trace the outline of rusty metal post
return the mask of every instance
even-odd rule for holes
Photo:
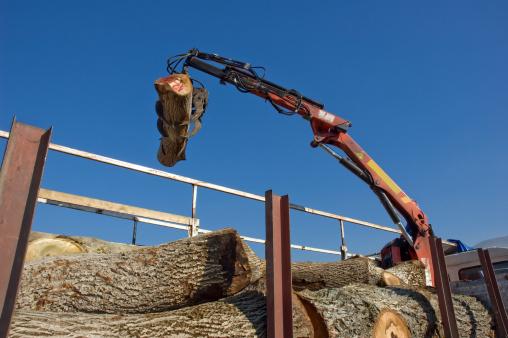
[[[36,203],[51,134],[51,128],[47,131],[13,121],[9,139],[4,156],[0,173],[0,292],[0,304],[1,308],[0,327],[0,337],[7,337],[13,311],[24,260],[27,244]]]
[[[502,299],[499,289],[495,274],[488,250],[484,250],[480,248],[478,250],[478,254],[482,267],[484,275],[484,279],[486,284],[491,303],[492,310],[494,314],[496,325],[497,332],[499,337],[508,337],[508,318]]]
[[[136,245],[137,232],[138,218],[136,217],[134,217],[133,222],[133,227],[132,240],[131,244],[134,245]]]
[[[290,338],[293,336],[292,327],[292,288],[290,246],[289,199],[287,195],[281,197],[274,194],[269,190],[265,194],[266,228],[266,242],[265,246],[266,266],[266,273],[267,279],[266,283],[267,315],[267,338]]]
[[[435,281],[435,286],[438,296],[439,307],[443,324],[444,332],[446,338],[459,338],[458,330],[453,305],[450,286],[449,282],[441,239],[437,237],[430,237],[429,239],[434,271]]]
[[[340,227],[341,245],[340,249],[341,255],[341,259],[344,260],[347,258],[347,248],[345,240],[345,235],[344,222],[341,218],[339,221]]]

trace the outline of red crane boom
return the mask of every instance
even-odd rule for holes
[[[321,147],[362,180],[367,183],[378,197],[394,223],[401,231],[402,237],[391,242],[385,246],[381,252],[384,267],[392,266],[403,260],[418,259],[424,263],[429,274],[431,285],[434,280],[434,274],[430,249],[429,237],[433,235],[431,226],[425,214],[414,200],[410,198],[347,132],[351,126],[350,122],[325,110],[322,104],[304,96],[295,90],[288,89],[266,80],[257,74],[257,69],[263,67],[253,67],[249,64],[212,54],[204,53],[194,49],[188,52],[168,61],[168,71],[176,73],[176,66],[183,61],[183,71],[187,73],[187,68],[191,67],[216,77],[224,84],[228,83],[233,85],[242,92],[256,95],[270,102],[277,111],[289,115],[298,114],[310,122],[314,137],[311,143],[313,147]],[[329,145],[337,147],[345,153],[346,157],[337,154]],[[223,69],[217,67],[211,62],[224,65]],[[405,219],[407,226],[403,225],[399,215]]]

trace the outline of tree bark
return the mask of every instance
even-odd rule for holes
[[[17,308],[61,312],[142,313],[168,310],[219,299],[236,293],[244,288],[260,276],[260,271],[253,271],[257,266],[251,266],[243,242],[235,231],[230,228],[204,235],[184,239],[156,247],[147,247],[132,251],[112,254],[93,254],[53,257],[49,257],[25,264],[17,301]]]
[[[325,325],[329,337],[377,337],[391,337],[391,333],[398,332],[400,336],[404,337],[404,332],[410,332],[410,337],[444,337],[437,301],[437,296],[429,291],[416,291],[408,288],[392,287],[380,287],[364,284],[353,284],[337,289],[323,289],[315,292],[307,290],[297,293],[311,313],[309,317],[318,317]],[[472,297],[460,296],[453,296],[454,306],[460,337],[493,337],[492,324],[492,319],[488,311],[482,304]],[[387,316],[386,311],[390,311],[391,315]]]
[[[262,293],[254,291],[244,291],[238,294],[221,300],[170,311],[154,313],[113,315],[109,314],[61,313],[26,310],[16,310],[10,330],[11,337],[54,336],[80,337],[85,336],[116,337],[138,336],[157,337],[266,337],[266,300]],[[353,284],[339,289],[324,289],[315,292],[308,290],[298,293],[299,297],[294,299],[293,314],[294,337],[305,337],[392,338],[421,337],[444,337],[439,314],[436,295],[428,291],[416,291],[409,289],[394,287],[383,288],[364,284]],[[454,307],[456,314],[460,337],[493,337],[492,320],[486,308],[473,298],[464,296],[454,296]]]
[[[293,288],[298,291],[303,289],[316,290],[327,288],[338,288],[353,283],[363,283],[382,286],[389,285],[400,285],[401,283],[399,278],[379,267],[376,261],[364,257],[356,257],[342,261],[323,263],[292,263],[292,274]]]
[[[10,337],[50,337],[57,336],[80,337],[181,337],[266,337],[266,309],[265,298],[263,294],[251,291],[242,293],[222,300],[193,306],[171,311],[145,314],[123,314],[125,315],[47,312],[28,310],[16,310],[11,326]],[[312,324],[298,298],[294,296],[293,323],[294,337],[313,337],[314,333]]]
[[[416,260],[412,260],[399,263],[395,266],[388,269],[386,271],[391,273],[396,276],[401,280],[404,285],[415,287],[426,287],[425,266],[420,261]]]

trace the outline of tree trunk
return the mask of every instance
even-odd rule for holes
[[[25,264],[17,301],[17,308],[60,312],[142,313],[168,310],[219,299],[236,293],[248,285],[260,275],[255,266],[250,266],[246,250],[242,241],[233,229],[225,229],[219,231],[191,238],[184,239],[156,247],[147,247],[132,251],[112,254],[93,254],[53,257],[49,257]]]
[[[412,260],[399,263],[395,266],[388,269],[386,271],[391,273],[396,276],[401,280],[404,285],[415,287],[425,287],[426,285],[425,266],[420,261],[416,260]]]
[[[364,257],[356,257],[342,261],[323,263],[292,263],[292,274],[293,288],[298,291],[303,289],[316,290],[327,288],[338,288],[353,283],[363,283],[383,286],[388,285],[400,285],[401,283],[399,278],[379,267],[375,261]]]
[[[171,311],[145,314],[123,314],[125,315],[47,312],[28,310],[17,310],[12,321],[10,333],[10,337],[38,337],[45,336],[49,337],[58,336],[81,337],[181,337],[266,337],[266,307],[264,294],[251,291],[242,293],[222,300]],[[313,337],[314,333],[312,324],[298,298],[294,296],[293,323],[294,337]]]
[[[414,337],[444,337],[437,301],[437,297],[434,293],[427,291],[418,291],[397,287],[379,287],[363,284],[353,284],[337,289],[325,289],[314,292],[307,290],[298,293],[309,312],[310,317],[318,318],[324,323],[329,337],[377,337]],[[460,296],[453,296],[454,306],[460,337],[493,337],[492,324],[492,319],[488,311],[482,304],[472,297]]]
[[[83,253],[116,253],[130,251],[139,249],[141,247],[133,245],[104,241],[99,239],[88,237],[72,236],[58,235],[41,232],[32,232],[30,236],[25,259],[25,263],[46,257],[55,256],[60,256]]]
[[[170,76],[156,80],[154,85],[159,96],[159,102],[156,109],[159,116],[158,125],[158,129],[162,136],[158,154],[158,159],[160,163],[166,166],[173,166],[178,160],[185,160],[185,148],[189,135],[189,131],[192,107],[192,99],[193,87],[189,76],[185,74],[172,74]]]

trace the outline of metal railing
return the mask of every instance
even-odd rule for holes
[[[64,201],[55,201],[39,196],[38,202],[45,203],[113,216],[130,219],[134,222],[134,228],[138,222],[140,222],[169,227],[182,230],[188,230],[190,237],[200,233],[207,233],[211,231],[199,228],[199,220],[196,216],[197,206],[197,198],[198,188],[204,188],[221,192],[237,196],[248,199],[265,202],[265,197],[263,196],[202,181],[141,165],[112,158],[64,146],[52,143],[51,142],[48,149],[58,152],[139,172],[184,183],[188,184],[192,186],[192,208],[190,217],[193,221],[188,224],[181,225],[172,223],[156,217],[151,218],[119,212],[108,212],[104,210],[84,205],[74,204],[70,205]],[[339,224],[340,238],[340,251],[317,248],[302,245],[292,244],[291,247],[295,249],[340,255],[344,258],[348,257],[344,228],[345,222],[392,233],[401,234],[400,230],[390,227],[360,220],[300,205],[296,204],[290,204],[290,209],[331,219],[337,220]],[[259,243],[265,243],[264,239],[242,236],[243,240]],[[9,132],[0,130],[0,138],[9,139]]]

